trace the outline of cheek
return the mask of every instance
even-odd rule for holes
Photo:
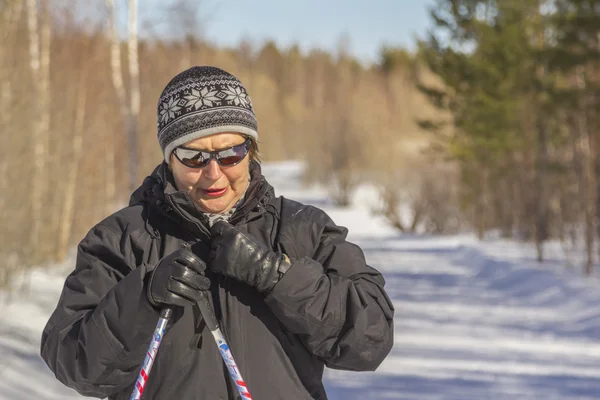
[[[245,169],[242,165],[240,169],[230,170],[227,172],[227,177],[229,181],[230,185],[237,189],[242,188],[246,185],[248,180],[249,172],[247,166]]]
[[[187,189],[195,185],[198,179],[199,172],[191,171],[188,169],[184,170],[177,168],[173,168],[173,174],[179,190],[186,188]]]

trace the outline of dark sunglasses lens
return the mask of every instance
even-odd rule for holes
[[[205,167],[208,163],[208,160],[204,160],[202,161],[195,159],[185,159],[181,162],[185,165],[192,168],[201,168]]]
[[[233,156],[222,157],[218,159],[221,164],[225,166],[227,166],[232,165],[237,163],[243,159],[243,155],[231,155]]]
[[[179,147],[174,150],[175,156],[179,159],[181,163],[190,168],[202,168],[208,165],[211,159],[211,155],[214,155],[220,165],[225,166],[229,166],[234,165],[243,160],[249,151],[250,146],[250,142],[247,141],[239,145],[217,152],[205,152],[197,150],[183,148]]]
[[[175,151],[177,158],[186,166],[192,168],[201,168],[206,166],[210,160],[210,157],[203,157],[203,153],[198,151],[188,149],[178,148]]]
[[[246,155],[248,151],[248,148],[245,143],[240,145],[232,147],[232,148],[224,150],[218,154],[217,158],[220,164],[226,166],[233,165],[240,162]]]

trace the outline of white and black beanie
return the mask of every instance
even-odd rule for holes
[[[169,163],[171,153],[175,148],[195,139],[219,133],[230,132],[235,132],[258,139],[257,122],[250,97],[241,82],[234,76],[219,68],[207,66],[195,66],[184,71],[177,75],[167,84],[158,101],[158,114],[157,119],[158,139],[166,162]]]

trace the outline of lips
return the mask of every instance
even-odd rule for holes
[[[227,192],[228,188],[226,187],[227,188],[217,189],[204,189],[202,190],[204,194],[210,197],[218,197],[223,195]]]

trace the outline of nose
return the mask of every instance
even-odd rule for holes
[[[211,159],[209,163],[203,170],[203,174],[207,179],[215,181],[219,179],[221,177],[222,173],[220,166],[218,163],[215,159]]]

